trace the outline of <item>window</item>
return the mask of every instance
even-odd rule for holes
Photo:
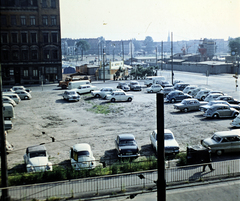
[[[36,25],[36,17],[34,16],[30,16],[30,25]]]
[[[1,26],[6,26],[7,24],[7,20],[5,15],[2,15],[1,18]]]
[[[23,50],[22,53],[22,60],[28,60],[28,50]]]
[[[16,15],[11,15],[11,24],[12,26],[17,25]]]
[[[51,25],[57,25],[57,21],[56,16],[51,16]]]
[[[2,33],[1,36],[1,42],[3,43],[7,43],[8,41],[8,37],[7,33]]]
[[[9,70],[10,76],[13,76],[14,74],[14,70],[12,69]]]
[[[37,0],[30,0],[30,5],[33,6],[37,6]]]
[[[52,8],[56,8],[56,0],[51,0],[51,6]]]
[[[3,50],[2,53],[2,59],[5,60],[9,60],[9,51],[7,50]]]
[[[38,54],[37,50],[32,50],[31,55],[33,60],[36,60],[38,58]]]
[[[24,77],[28,77],[28,69],[24,69],[23,71],[23,75]]]
[[[21,21],[21,25],[26,25],[26,16],[22,16],[20,17]]]
[[[57,43],[57,33],[53,33],[51,34],[52,38],[52,42],[54,43]]]
[[[48,25],[48,16],[44,15],[43,17],[42,15],[42,24],[44,25]]]
[[[31,41],[33,44],[37,43],[37,34],[35,33],[31,33]]]
[[[13,50],[12,53],[12,59],[14,60],[18,60],[19,58],[19,51],[17,50]]]
[[[17,43],[18,42],[17,33],[13,33],[11,34],[12,36],[12,43]]]
[[[23,43],[27,43],[27,33],[21,33],[22,44]]]
[[[44,43],[48,43],[48,33],[43,33],[43,41]]]
[[[42,7],[47,7],[47,4],[46,0],[42,0]]]
[[[57,74],[57,67],[46,67],[46,73],[53,74]]]
[[[37,69],[33,69],[33,77],[37,77],[38,75],[38,70]]]
[[[54,59],[58,59],[58,50],[53,50],[52,53],[52,58]]]
[[[49,59],[50,57],[49,53],[51,52],[48,50],[44,50],[44,59]]]

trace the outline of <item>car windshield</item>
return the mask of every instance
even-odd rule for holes
[[[185,100],[184,99],[181,103],[185,105],[186,103],[187,105],[187,101]]]
[[[38,152],[31,152],[30,154],[30,158],[39,157],[46,157],[46,152],[45,151],[42,151]]]
[[[77,151],[78,157],[85,156],[89,156],[90,155],[89,151],[79,151],[78,153]]]
[[[218,137],[220,136],[214,135],[213,135],[211,139],[217,142],[220,142],[222,138]]]
[[[73,92],[68,92],[69,95],[74,95],[75,93],[75,91],[71,91]]]
[[[136,143],[134,140],[130,139],[124,139],[120,141],[119,144],[120,145],[135,145]]]
[[[172,140],[173,138],[172,134],[170,133],[165,133],[164,136],[164,140]]]

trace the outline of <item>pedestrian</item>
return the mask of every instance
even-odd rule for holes
[[[212,148],[208,147],[208,154],[206,154],[206,159],[205,157],[204,163],[207,163],[203,165],[203,171],[204,173],[207,165],[211,171],[214,171],[216,169],[213,169],[211,162],[212,161],[211,158],[211,149]]]

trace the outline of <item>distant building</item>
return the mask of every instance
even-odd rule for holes
[[[16,84],[39,83],[43,80],[53,82],[62,80],[61,45],[59,0],[1,0],[1,7],[0,11],[1,23],[1,31],[0,29],[1,41],[0,46],[1,56],[0,60],[2,68],[2,74],[3,84]]]

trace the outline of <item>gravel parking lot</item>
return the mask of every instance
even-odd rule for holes
[[[117,134],[126,133],[130,133],[134,134],[141,150],[141,155],[155,155],[150,145],[149,135],[156,127],[156,94],[147,94],[145,88],[139,92],[128,92],[133,94],[134,98],[132,102],[118,102],[112,103],[105,100],[94,98],[89,94],[81,95],[81,100],[78,102],[68,102],[61,97],[64,90],[59,89],[55,83],[51,85],[45,86],[42,91],[40,86],[36,87],[32,87],[32,100],[25,100],[15,107],[15,119],[13,119],[13,129],[8,132],[7,140],[14,145],[14,151],[8,154],[7,159],[9,168],[18,167],[23,164],[23,156],[27,147],[33,145],[44,143],[50,156],[50,161],[55,164],[69,161],[69,150],[72,145],[85,142],[90,144],[93,150],[94,155],[97,160],[107,157],[116,158],[114,141]],[[217,119],[213,120],[204,118],[201,111],[183,113],[175,110],[172,103],[165,103],[165,127],[171,130],[179,143],[181,151],[185,151],[188,145],[199,144],[201,139],[208,137],[216,131],[229,130],[229,124],[232,119]],[[105,83],[93,82],[96,87],[108,86],[117,86],[117,82],[109,81]],[[109,110],[109,114],[97,114],[94,112],[99,105],[105,107],[105,110]]]

